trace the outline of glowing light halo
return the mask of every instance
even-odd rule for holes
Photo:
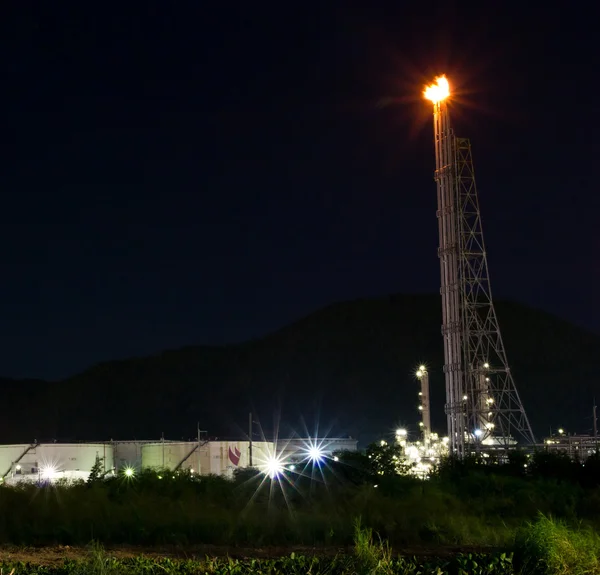
[[[57,472],[57,467],[51,464],[46,464],[48,465],[43,465],[40,469],[40,474],[43,479],[47,479],[48,480],[52,479],[56,476]]]
[[[280,457],[276,456],[272,456],[267,459],[265,466],[266,473],[273,479],[277,478],[284,470],[283,463]]]
[[[445,75],[435,77],[434,83],[426,87],[423,93],[424,97],[429,100],[433,103],[436,104],[446,99],[450,96],[450,89],[448,81]]]
[[[318,446],[314,445],[316,446],[311,446],[308,451],[308,455],[310,459],[313,463],[320,463],[324,458],[324,453],[322,449]]]
[[[257,462],[257,467],[260,473],[261,474],[272,479],[277,479],[284,473],[286,464],[287,463],[285,459],[282,455],[275,452],[270,453],[265,453]]]
[[[324,441],[317,442],[317,441],[309,437],[305,442],[302,451],[304,455],[304,461],[320,466],[325,460],[329,458],[325,450]]]

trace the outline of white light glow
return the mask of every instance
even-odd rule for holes
[[[134,470],[130,467],[126,467],[124,473],[126,477],[133,477],[134,475]]]
[[[318,446],[314,445],[309,448],[308,453],[309,458],[313,463],[317,463],[321,462],[324,458],[324,453],[322,449]]]
[[[403,428],[400,428],[396,430],[396,435],[401,436],[406,436],[407,434],[407,430]]]
[[[475,436],[480,437],[482,434],[483,433],[481,429],[476,429],[474,432]]]
[[[42,478],[47,479],[52,479],[56,476],[57,472],[57,468],[51,465],[47,465],[40,468],[40,473]]]
[[[262,472],[267,475],[272,479],[277,478],[284,470],[284,466],[283,462],[279,456],[275,455],[270,455],[260,467]]]

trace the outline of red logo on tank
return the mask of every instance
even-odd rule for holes
[[[236,447],[232,448],[230,445],[229,450],[229,458],[232,463],[236,466],[239,464],[239,459],[240,461],[241,454],[240,450]]]

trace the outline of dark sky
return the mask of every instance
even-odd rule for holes
[[[562,3],[523,8],[530,3],[373,2],[174,2],[120,3],[117,11],[95,2],[51,2],[39,11],[20,3],[4,17],[2,80],[1,258],[0,313],[0,373],[6,376],[60,378],[98,361],[148,353],[188,344],[233,342],[267,333],[332,301],[397,292],[436,292],[439,284],[431,108],[420,97],[424,82],[445,72],[459,93],[452,114],[457,133],[472,139],[494,294],[542,308],[594,330],[600,330],[599,199],[597,177],[598,138],[591,139],[598,115],[595,14]]]

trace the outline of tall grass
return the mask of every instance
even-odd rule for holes
[[[117,478],[88,485],[0,487],[0,544],[47,545],[84,545],[93,539],[109,545],[124,543],[138,545],[174,544],[182,545],[205,544],[248,546],[352,546],[355,542],[355,517],[362,517],[362,524],[395,547],[434,545],[508,548],[513,543],[516,530],[526,521],[533,521],[539,511],[569,521],[584,519],[599,526],[600,492],[553,481],[530,481],[520,478],[483,475],[473,472],[456,481],[440,478],[425,482],[403,477],[380,478],[377,489],[371,484],[354,485],[329,476],[326,482],[294,481],[294,485],[267,482],[259,489],[260,481],[245,475],[230,481],[217,477],[191,477],[184,474],[143,474],[133,479]]]
[[[589,527],[576,526],[571,528],[564,522],[540,514],[538,518],[517,531],[515,543],[515,563],[524,575],[589,575],[600,574],[600,536]]]
[[[376,544],[373,540],[373,532],[371,528],[363,528],[361,524],[361,518],[355,519],[354,542],[354,547],[356,562],[356,568],[359,573],[374,573],[389,574],[394,573],[394,567],[392,559],[392,552],[389,543],[380,539]]]

